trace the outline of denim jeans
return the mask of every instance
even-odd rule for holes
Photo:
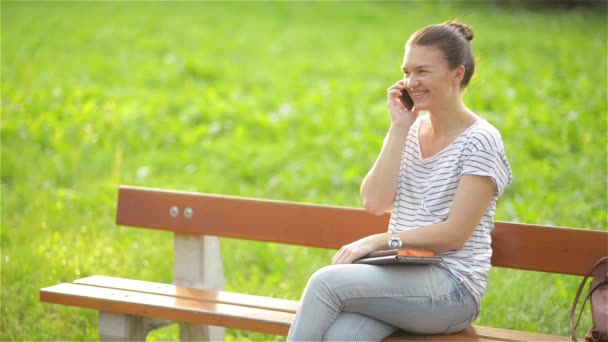
[[[312,275],[302,296],[301,305],[291,326],[287,341],[315,341],[328,340],[351,341],[378,341],[400,329],[413,333],[430,334],[453,333],[466,328],[477,316],[478,306],[470,293],[451,273],[439,265],[385,265],[344,264],[328,266],[320,269]]]

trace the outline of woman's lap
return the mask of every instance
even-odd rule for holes
[[[427,333],[436,333],[453,332],[465,328],[477,313],[477,307],[473,298],[448,271],[438,266],[420,265],[405,265],[383,266],[347,264],[324,267],[316,272],[311,278],[302,298],[303,306],[298,312],[290,333],[290,338],[321,339],[325,331],[332,333],[343,330],[351,334],[353,329],[358,329],[363,334],[366,329],[371,330],[388,331],[385,336],[392,332],[386,328],[387,324],[410,332]],[[346,315],[345,318],[340,317],[342,313],[358,314],[364,317]],[[347,326],[352,321],[357,326],[349,330]],[[367,322],[360,327],[362,320]],[[378,322],[365,321],[371,319]]]

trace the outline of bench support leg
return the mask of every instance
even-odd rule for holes
[[[147,333],[144,326],[144,318],[136,316],[99,311],[98,323],[99,335],[101,341],[145,341]]]
[[[224,290],[224,275],[221,257],[219,240],[217,237],[180,234],[175,234],[174,241],[174,284],[184,286],[217,290]],[[180,340],[185,341],[224,341],[224,328],[181,323],[180,326]]]

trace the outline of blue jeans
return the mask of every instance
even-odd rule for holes
[[[477,317],[478,307],[473,297],[459,281],[445,269],[437,265],[383,265],[344,264],[328,266],[320,269],[311,277],[303,294],[300,307],[291,326],[287,341],[314,341],[329,340],[352,341],[378,341],[400,329],[414,333],[428,334],[453,333],[466,328]]]

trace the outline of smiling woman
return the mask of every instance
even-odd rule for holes
[[[375,234],[343,246],[333,258],[334,265],[322,268],[311,277],[302,297],[302,304],[291,327],[287,340],[368,340],[379,341],[399,329],[409,332],[428,334],[446,334],[463,330],[479,316],[481,300],[486,288],[492,253],[491,238],[497,201],[511,181],[511,171],[498,130],[466,107],[461,95],[475,70],[470,45],[473,33],[467,25],[451,21],[426,27],[414,33],[407,42],[403,65],[405,79],[388,88],[387,93],[391,124],[379,156],[360,186],[365,209],[380,216],[394,203],[387,233]],[[387,249],[387,243],[390,248],[408,247],[436,252],[444,260],[439,264],[413,265],[378,265],[352,264],[356,260],[374,252]],[[408,92],[415,103],[411,109],[401,102],[402,92]],[[421,110],[427,111],[429,116],[418,116]]]
[[[427,110],[421,102],[425,99],[424,95],[429,93],[423,90],[416,91],[422,80],[428,79],[443,84],[448,84],[458,80],[460,89],[464,89],[468,84],[475,70],[475,63],[470,43],[473,38],[473,30],[467,26],[453,21],[440,25],[433,25],[416,32],[407,42],[402,69],[405,76],[404,81],[408,92],[413,99],[416,110]],[[445,70],[455,70],[460,67],[461,75],[456,75],[458,79],[437,79],[437,77],[451,75],[442,75],[437,68],[441,66]],[[434,101],[426,98],[429,104]],[[442,65],[447,63],[447,69]],[[439,105],[436,100],[435,106]]]

